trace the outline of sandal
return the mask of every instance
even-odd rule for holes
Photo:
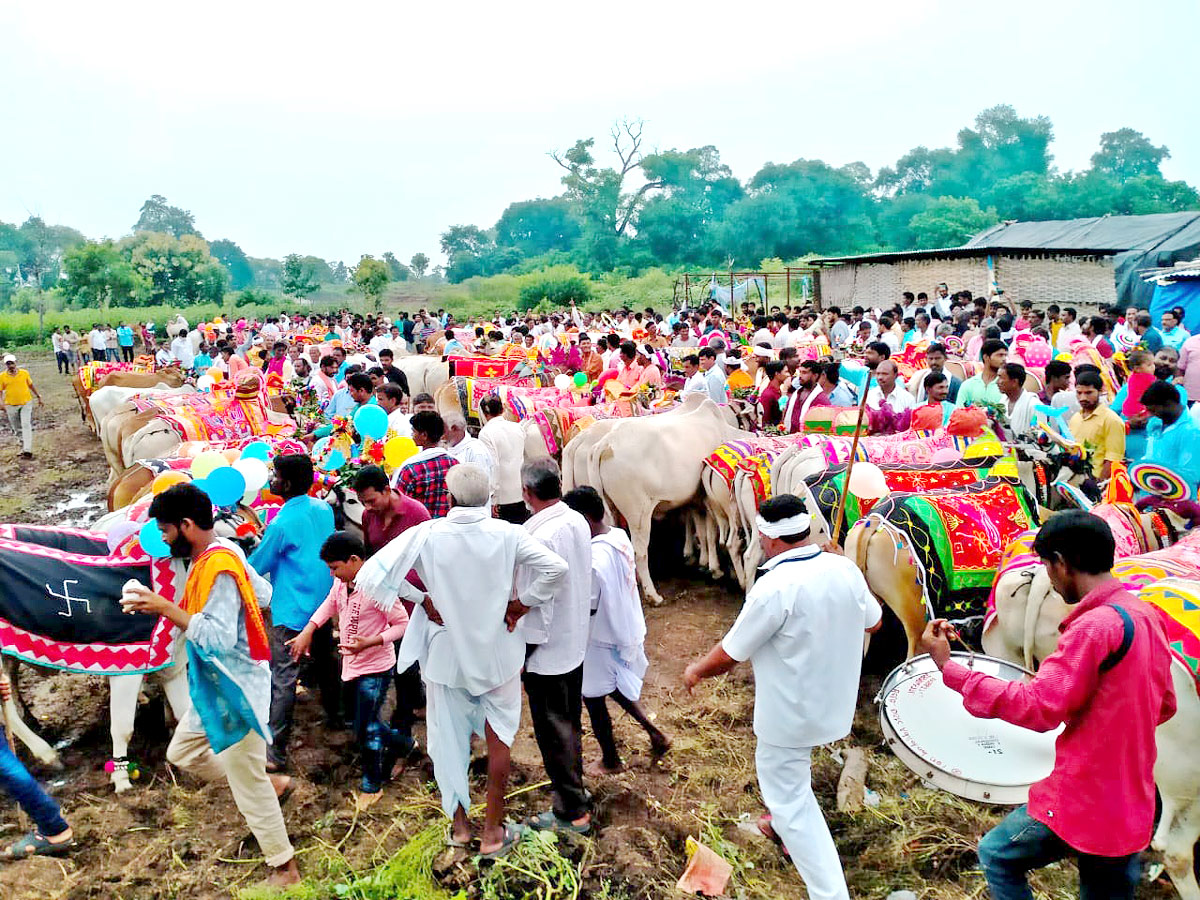
[[[777,845],[785,859],[791,860],[790,853],[777,832],[772,828],[772,817],[770,813],[765,813],[758,818],[757,826],[760,833],[765,837]]]
[[[590,819],[586,824],[576,825],[571,821],[560,818],[551,810],[526,818],[523,825],[534,830],[551,831],[562,833],[571,833],[581,835],[587,835],[592,829],[592,823]]]
[[[494,851],[480,853],[478,857],[482,860],[494,861],[507,855],[525,836],[525,827],[511,823],[504,823],[504,837],[500,846]]]
[[[3,858],[9,860],[16,860],[28,858],[32,856],[65,856],[77,846],[74,836],[64,842],[52,843],[36,831],[32,832],[19,839],[7,848],[3,854]]]
[[[459,849],[468,849],[474,841],[473,837],[464,842],[461,842],[454,839],[453,834],[453,826],[447,826],[444,842],[447,847]]]

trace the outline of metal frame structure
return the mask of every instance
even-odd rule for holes
[[[801,267],[787,267],[782,271],[770,272],[729,270],[719,274],[715,271],[696,273],[684,273],[676,279],[673,291],[673,306],[679,306],[681,297],[685,306],[691,308],[693,288],[701,290],[717,277],[722,281],[727,277],[731,293],[738,279],[763,278],[764,290],[763,306],[767,309],[771,291],[771,279],[783,280],[783,296],[789,304],[792,298],[791,290],[793,281],[801,282],[806,277],[810,279],[812,286],[812,294],[807,298],[817,310],[821,310],[819,270],[815,265]]]

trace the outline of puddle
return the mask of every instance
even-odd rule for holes
[[[67,528],[85,528],[96,520],[104,511],[96,495],[86,492],[70,492],[67,498],[55,504],[44,514],[52,524]]]

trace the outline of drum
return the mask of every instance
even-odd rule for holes
[[[944,685],[940,672],[928,654],[912,658],[891,672],[875,700],[879,704],[881,725],[888,744],[897,757],[914,772],[937,787],[964,798],[995,804],[1017,805],[1027,801],[1030,786],[1050,774],[1055,760],[1055,741],[1059,730],[1042,734],[995,719],[976,718],[965,709],[962,696]],[[1033,677],[1023,667],[997,658],[963,652],[952,652],[952,659],[975,670],[1009,681],[1023,681]]]

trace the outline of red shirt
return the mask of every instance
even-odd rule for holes
[[[388,543],[413,526],[431,518],[429,511],[418,501],[397,490],[392,490],[392,516],[389,522],[385,525],[383,516],[371,509],[364,509],[362,515],[362,526],[366,545],[369,553],[373,555]]]
[[[1115,580],[1085,596],[1062,622],[1056,651],[1044,660],[1030,683],[1010,682],[973,671],[952,660],[943,669],[944,684],[963,695],[966,710],[982,718],[998,718],[1042,733],[1067,723],[1057,740],[1053,773],[1031,787],[1027,812],[1078,852],[1112,858],[1142,851],[1150,841],[1155,810],[1154,764],[1156,759],[1155,728],[1174,714],[1177,705],[1170,672],[1172,656],[1158,614]],[[1134,623],[1134,638],[1125,658],[1103,674],[1099,666],[1121,645],[1124,635],[1123,619],[1109,605],[1123,606]]]
[[[783,394],[774,383],[768,383],[761,393],[759,399],[759,404],[761,408],[761,423],[763,427],[780,425],[782,419],[782,411],[779,404]]]

